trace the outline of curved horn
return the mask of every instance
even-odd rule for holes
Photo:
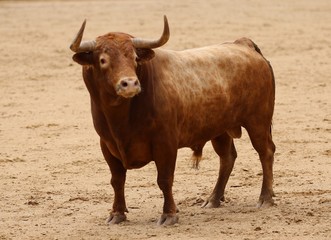
[[[151,40],[138,38],[134,38],[132,39],[134,47],[139,48],[157,48],[163,45],[169,40],[170,34],[168,22],[167,18],[164,14],[164,27],[162,35],[158,40]]]
[[[80,29],[72,43],[71,42],[70,48],[72,51],[77,53],[82,52],[89,52],[94,50],[95,48],[96,43],[94,40],[90,41],[83,41],[82,43],[82,39],[86,23],[86,19],[85,19]]]

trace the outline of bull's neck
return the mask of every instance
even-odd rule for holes
[[[92,69],[87,68],[84,72],[84,80],[90,94],[92,106],[92,114],[99,116],[97,119],[105,119],[103,121],[107,126],[114,137],[121,137],[129,136],[130,132],[149,126],[154,116],[154,106],[153,69],[152,63],[146,62],[145,64],[139,65],[136,72],[142,87],[142,92],[133,98],[126,98],[108,93],[105,89],[100,89],[92,79],[94,79]]]
[[[118,132],[118,134],[123,134],[123,131],[126,130],[126,126],[128,125],[130,117],[131,107],[131,103],[133,99],[127,99],[119,96],[113,97],[114,96],[110,97],[106,97],[101,99],[101,101],[102,111],[108,123],[108,126],[112,129],[114,133]]]
[[[148,126],[148,122],[150,122],[154,115],[154,98],[153,79],[151,78],[152,72],[151,63],[144,63],[146,64],[139,65],[137,71],[137,76],[141,84],[142,88],[142,92],[135,96],[131,98],[124,98],[120,96],[113,96],[107,100],[103,102],[103,110],[105,113],[108,123],[111,127],[116,135],[119,134],[124,134],[129,131],[131,132],[138,128],[139,129],[142,127]]]

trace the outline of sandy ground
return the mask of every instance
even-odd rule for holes
[[[275,1],[249,0],[217,1],[181,1],[177,0],[157,1],[113,1],[46,1],[28,2],[0,1],[0,235],[0,239],[331,239],[331,144],[331,60],[331,4],[329,0],[281,0]],[[210,193],[216,181],[218,169],[218,159],[209,144],[205,149],[204,157],[199,170],[192,170],[190,160],[191,150],[181,149],[178,154],[174,194],[180,210],[180,223],[170,227],[157,227],[155,222],[161,213],[163,200],[161,192],[157,187],[155,167],[152,163],[141,169],[128,172],[126,193],[129,210],[128,221],[117,226],[109,226],[104,223],[112,204],[113,192],[109,184],[110,174],[98,145],[98,138],[92,126],[88,94],[81,77],[81,67],[71,60],[72,54],[68,47],[83,20],[87,18],[86,38],[91,39],[110,31],[123,31],[136,36],[150,38],[158,37],[161,32],[163,13],[168,16],[172,36],[165,49],[183,49],[234,40],[243,36],[253,38],[274,67],[277,89],[273,133],[276,145],[274,189],[277,195],[275,199],[277,206],[266,209],[256,209],[261,183],[261,167],[257,156],[246,135],[235,141],[239,156],[227,187],[225,203],[218,209],[201,209],[200,204]]]

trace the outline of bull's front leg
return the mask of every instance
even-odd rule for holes
[[[178,222],[177,209],[173,196],[172,189],[174,178],[175,165],[176,161],[177,149],[170,150],[164,146],[155,155],[155,161],[158,173],[157,179],[158,187],[162,190],[164,198],[163,213],[157,223],[159,225],[172,225]]]
[[[115,158],[109,151],[106,145],[106,143],[101,140],[101,148],[105,159],[110,169],[111,173],[111,184],[114,190],[114,199],[112,211],[110,215],[106,221],[106,223],[111,224],[117,224],[126,220],[125,212],[128,212],[126,205],[124,191],[125,182],[126,178],[126,170],[123,166],[119,159]]]

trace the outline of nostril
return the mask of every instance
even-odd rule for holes
[[[129,85],[128,84],[126,81],[121,81],[121,86],[125,88]]]
[[[139,84],[138,80],[137,79],[134,83],[135,86],[138,86]]]

